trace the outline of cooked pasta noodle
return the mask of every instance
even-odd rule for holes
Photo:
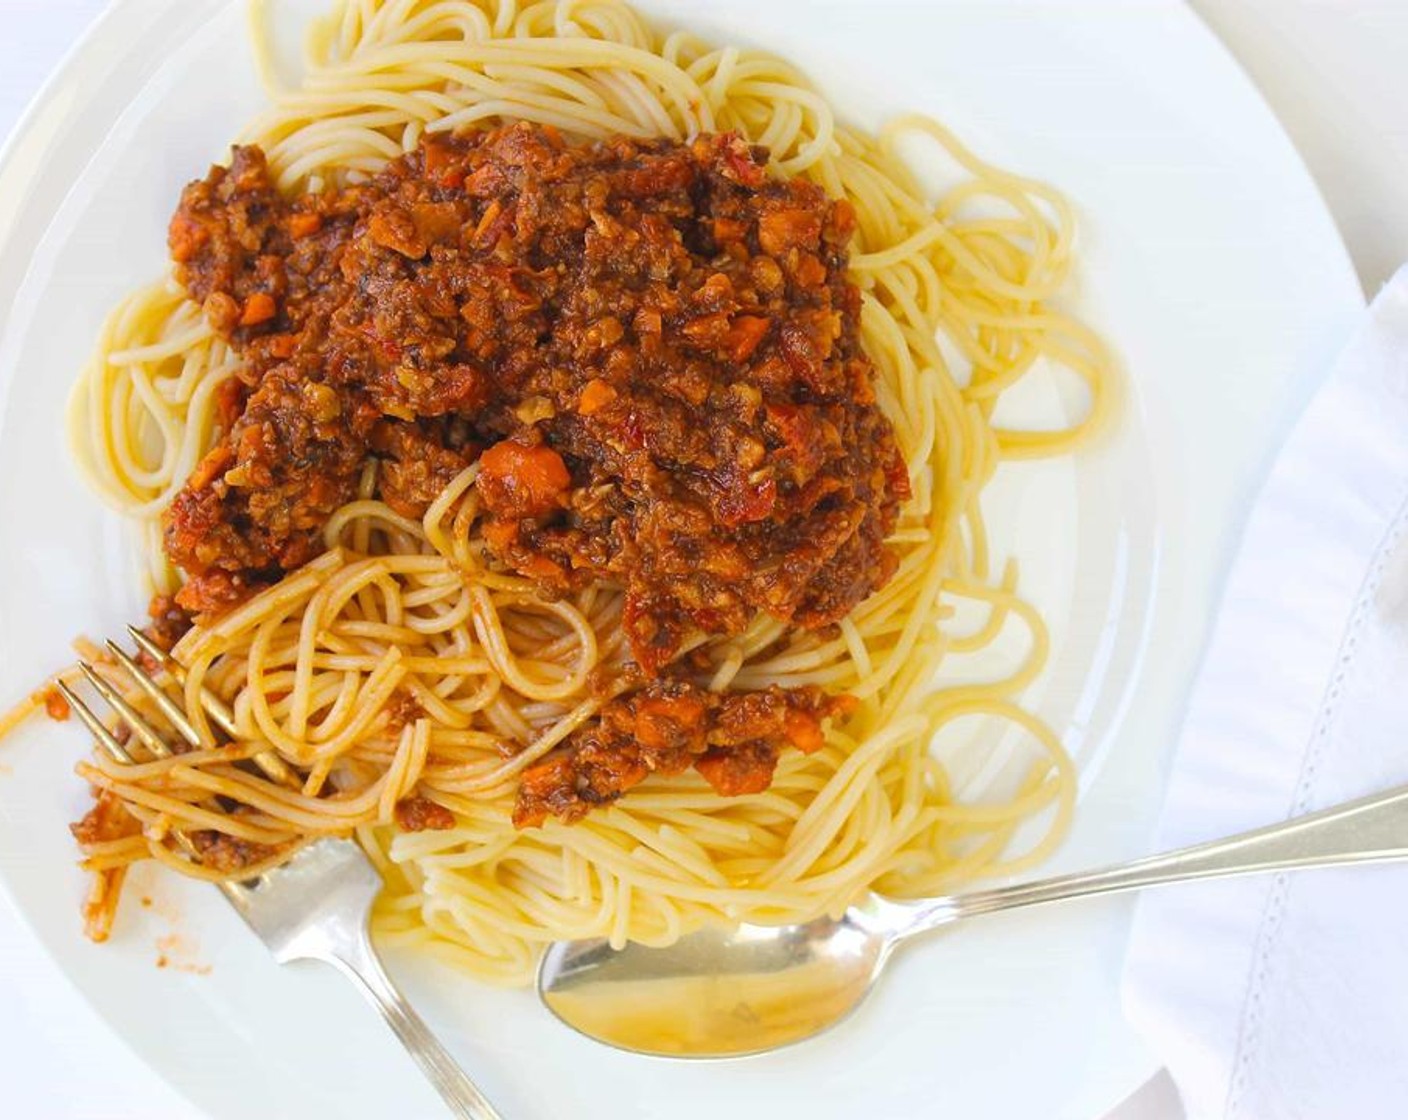
[[[530,582],[494,567],[483,545],[471,465],[416,523],[378,501],[374,469],[327,527],[324,555],[220,618],[195,627],[177,646],[192,712],[205,685],[232,700],[238,746],[212,748],[126,768],[100,759],[81,768],[89,782],[122,798],[145,832],[87,851],[89,865],[101,871],[148,856],[211,877],[168,841],[173,829],[210,828],[281,852],[314,836],[356,834],[388,877],[376,921],[386,939],[432,947],[492,981],[524,983],[544,942],[591,935],[663,944],[709,920],[788,922],[840,910],[869,888],[913,897],[1036,863],[1060,840],[1074,807],[1074,768],[1053,731],[1019,704],[1049,650],[1043,619],[1019,596],[1014,566],[994,569],[979,498],[1001,461],[1071,453],[1103,421],[1110,364],[1100,339],[1054,305],[1072,269],[1073,211],[1049,186],[983,164],[934,120],[906,116],[871,136],[845,125],[798,71],[769,55],[656,32],[627,6],[608,0],[343,0],[311,33],[302,80],[282,86],[257,28],[273,104],[241,138],[263,146],[279,187],[287,192],[366,177],[431,133],[527,119],[578,137],[672,137],[731,130],[771,149],[773,174],[805,177],[852,204],[859,219],[849,266],[862,294],[861,341],[878,372],[877,394],[908,466],[912,493],[890,542],[900,559],[893,577],[831,630],[808,634],[761,615],[738,637],[695,640],[712,690],[818,685],[858,700],[814,754],[785,753],[767,791],[724,799],[696,774],[654,779],[576,824],[515,830],[509,815],[517,776],[597,713],[605,697],[589,685],[626,661],[621,589],[599,583],[561,601],[543,601]],[[216,390],[241,362],[172,279],[141,289],[112,312],[72,401],[72,446],[97,491],[148,535],[155,590],[177,585],[159,547],[159,516],[217,434]],[[1024,776],[1008,796],[965,804],[930,746],[938,730],[973,717],[1001,720],[1024,734]],[[1089,388],[1080,419],[1053,430],[1016,430],[993,423],[1002,394],[1047,363],[1071,372]],[[1022,662],[986,684],[945,684],[945,658],[972,654],[1015,625],[1030,636]],[[905,137],[936,144],[962,177],[936,196],[908,170],[897,149]],[[453,828],[401,833],[392,824],[395,803],[416,792],[455,814]],[[245,761],[269,744],[301,774],[302,788],[287,788],[248,769]],[[1044,836],[1019,855],[1006,854],[1018,826],[1045,813]],[[952,616],[959,603],[986,620],[960,633]],[[244,807],[234,817],[213,807],[219,797]],[[398,696],[415,699],[402,720]]]

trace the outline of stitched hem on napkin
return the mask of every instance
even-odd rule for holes
[[[1292,432],[1247,523],[1177,749],[1160,829],[1160,848],[1188,844],[1286,818],[1315,806],[1320,759],[1357,646],[1357,637],[1403,521],[1408,494],[1408,274],[1405,267],[1381,293],[1362,326]],[[1263,995],[1271,981],[1288,886],[1285,875],[1206,884],[1150,894],[1139,900],[1126,966],[1124,993],[1126,1012],[1170,1068],[1192,1117],[1236,1116],[1262,1035]]]

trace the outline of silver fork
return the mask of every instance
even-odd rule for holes
[[[218,884],[230,903],[281,964],[300,959],[319,960],[332,965],[349,978],[374,1006],[440,1094],[453,1115],[467,1120],[501,1120],[500,1116],[412,1008],[387,975],[369,936],[368,921],[372,905],[383,885],[380,874],[354,840],[323,838],[303,847],[285,863],[251,880]],[[198,733],[182,707],[121,647],[109,640],[106,648],[182,739],[194,747],[201,745]],[[80,661],[80,668],[97,693],[155,756],[165,757],[173,753],[161,735],[93,666]],[[135,761],[124,745],[64,682],[56,685],[101,747],[112,758],[125,764]],[[185,669],[133,626],[127,631],[140,648],[182,684]],[[200,705],[226,734],[235,735],[232,713],[221,699],[207,688]],[[252,760],[273,780],[297,785],[297,775],[271,750]],[[177,839],[192,853],[192,843],[179,833]]]

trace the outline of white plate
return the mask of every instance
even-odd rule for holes
[[[711,38],[768,47],[802,64],[852,119],[869,124],[904,108],[935,113],[996,162],[1050,179],[1077,200],[1085,225],[1076,307],[1114,343],[1129,377],[1119,435],[1077,463],[1005,469],[995,486],[994,517],[1056,630],[1055,662],[1032,700],[1064,730],[1083,767],[1081,813],[1060,867],[1126,858],[1144,851],[1161,796],[1165,759],[1235,531],[1263,466],[1362,299],[1342,244],[1302,165],[1260,99],[1214,39],[1181,4],[934,4],[652,0],[642,6]],[[0,703],[15,699],[65,659],[71,633],[111,634],[142,609],[129,548],[119,527],[78,484],[62,444],[61,402],[109,304],[162,266],[165,222],[181,185],[202,170],[260,103],[240,6],[205,0],[125,0],[118,2],[37,103],[0,170],[0,485]],[[423,960],[393,958],[392,967],[437,1029],[510,1118],[770,1116],[873,1117],[1098,1117],[1156,1066],[1121,1019],[1117,986],[1129,904],[1114,900],[1058,911],[984,920],[903,956],[865,1011],[827,1038],[786,1053],[724,1065],[659,1062],[613,1053],[566,1033],[524,993],[487,990]],[[210,890],[139,871],[113,943],[98,949],[82,941],[77,912],[83,886],[64,825],[85,799],[68,766],[85,747],[76,729],[35,724],[6,746],[0,786],[0,880],[58,965],[158,1075],[214,1116],[437,1116],[435,1099],[349,987],[318,967],[278,969]],[[174,965],[211,965],[209,975],[154,967],[160,938]],[[272,5],[290,28],[309,4]]]

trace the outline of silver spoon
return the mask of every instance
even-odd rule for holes
[[[719,1058],[752,1054],[800,1042],[839,1023],[864,1000],[896,948],[907,939],[968,917],[1046,903],[1223,876],[1408,859],[1408,786],[1401,787],[1254,831],[1128,863],[1001,888],[917,901],[896,901],[873,895],[837,920],[823,919],[799,925],[708,928],[658,950],[631,943],[617,952],[602,939],[555,943],[544,956],[538,974],[539,997],[563,1022],[591,1038],[631,1052],[685,1058]]]

